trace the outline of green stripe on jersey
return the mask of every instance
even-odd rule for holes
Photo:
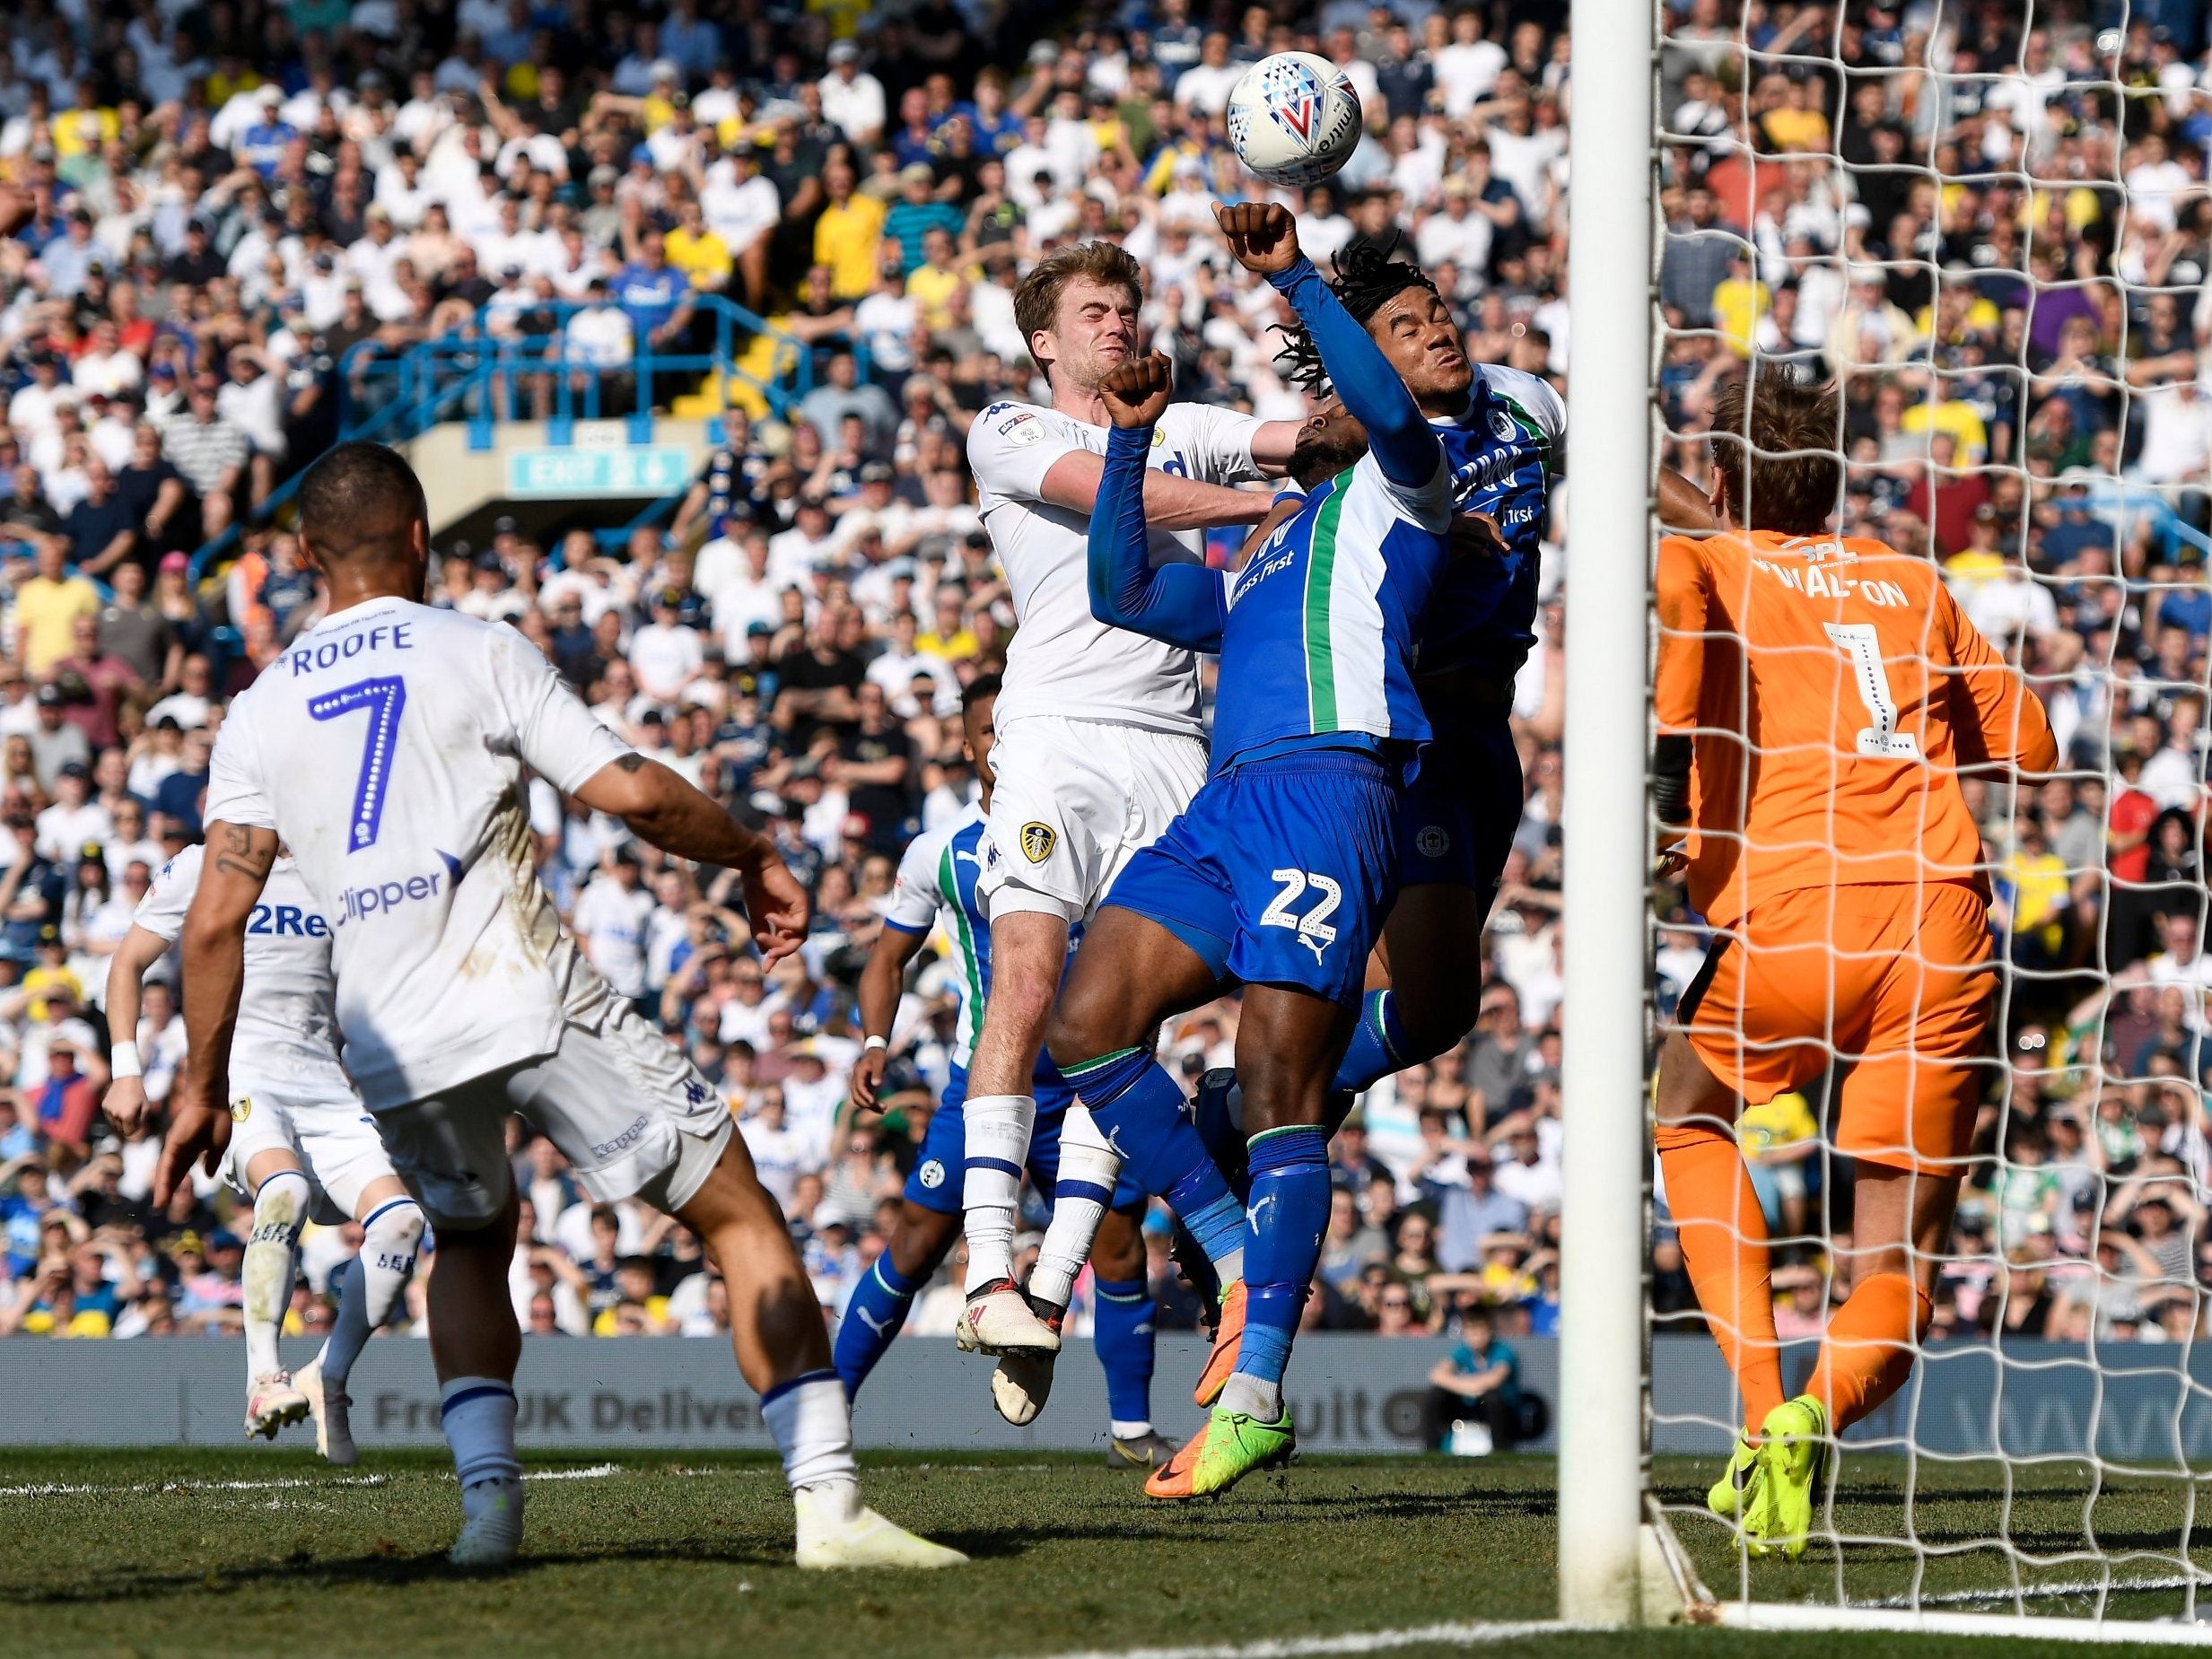
[[[969,920],[960,901],[953,847],[949,840],[941,853],[939,878],[954,925],[954,943],[958,952],[967,989],[970,1029],[980,1032],[984,1000],[978,959]]]
[[[1552,448],[1550,440],[1542,425],[1516,400],[1493,389],[1492,394],[1498,402],[1507,408],[1536,442],[1540,450],[1548,459]]]
[[[1331,493],[1316,515],[1311,542],[1304,598],[1303,630],[1311,729],[1316,731],[1334,731],[1337,728],[1337,704],[1331,621],[1331,591],[1339,525],[1351,469],[1334,478]]]

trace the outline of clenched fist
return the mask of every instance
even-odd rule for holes
[[[1171,360],[1157,352],[1146,357],[1127,362],[1108,374],[1100,383],[1099,389],[1114,425],[1123,428],[1145,427],[1156,423],[1167,405],[1172,387]]]
[[[1285,208],[1274,203],[1249,203],[1232,205],[1216,205],[1215,214],[1232,256],[1246,269],[1263,276],[1286,271],[1297,261],[1300,252],[1294,216]]]

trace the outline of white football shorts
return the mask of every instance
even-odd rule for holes
[[[1210,751],[1202,738],[1117,723],[1036,714],[1000,729],[991,754],[996,780],[984,847],[985,864],[977,889],[987,915],[1031,911],[1059,915],[1071,924],[1089,920],[1133,855],[1159,836],[1206,781]]]
[[[278,1087],[240,1082],[233,1084],[231,1099],[232,1133],[218,1175],[250,1202],[254,1195],[246,1175],[252,1160],[264,1151],[288,1150],[303,1168],[314,1192],[308,1218],[329,1227],[357,1218],[361,1192],[375,1180],[396,1174],[375,1122],[356,1097],[335,1101],[286,1099]]]
[[[625,999],[605,997],[590,1011],[571,1014],[554,1054],[469,1081],[435,1096],[377,1114],[377,1126],[395,1167],[433,1222],[467,1229],[492,1221],[507,1203],[514,1186],[504,1132],[506,1117],[517,1112],[559,1147],[588,1196],[597,1203],[637,1196],[667,1213],[678,1211],[699,1191],[735,1131],[725,1101],[682,1052],[661,1037]]]

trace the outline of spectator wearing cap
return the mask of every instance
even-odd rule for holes
[[[847,139],[856,145],[873,146],[882,135],[888,114],[884,87],[877,78],[861,67],[858,46],[849,40],[837,40],[827,50],[828,73],[815,83],[820,98],[823,119],[842,130]]]
[[[676,703],[699,676],[704,663],[703,640],[699,632],[682,624],[679,615],[686,596],[673,588],[656,590],[651,598],[651,622],[634,631],[626,653],[643,694],[662,703]]]
[[[33,769],[41,790],[51,797],[61,770],[68,764],[88,765],[92,757],[90,746],[82,729],[66,718],[69,697],[61,686],[48,682],[39,686],[35,698],[36,723],[26,737],[31,751]]]
[[[921,267],[928,258],[926,237],[932,229],[946,232],[949,249],[965,229],[965,215],[957,206],[937,196],[935,173],[929,163],[918,161],[903,168],[898,174],[899,196],[887,209],[883,231],[886,240],[896,245],[899,256],[899,271],[902,276]]]

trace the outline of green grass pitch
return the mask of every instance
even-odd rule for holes
[[[976,1557],[970,1569],[931,1576],[799,1574],[790,1564],[790,1510],[777,1466],[763,1456],[661,1454],[534,1458],[529,1489],[529,1543],[516,1570],[470,1577],[442,1563],[459,1509],[442,1453],[375,1454],[354,1471],[328,1471],[304,1450],[56,1451],[0,1455],[0,1653],[30,1655],[544,1656],[712,1655],[1003,1659],[1335,1635],[1455,1621],[1544,1619],[1553,1612],[1553,1465],[1548,1459],[1312,1460],[1211,1503],[1158,1506],[1094,1456],[868,1457],[863,1478],[879,1508]],[[2108,1550],[2167,1552],[2114,1569],[2120,1576],[2170,1576],[2187,1489],[2177,1481],[2110,1489],[2085,1515],[2084,1471],[2055,1467],[2015,1471],[2012,1536],[2040,1555],[2082,1548],[2086,1518]],[[2079,1653],[2056,1645],[1675,1631],[1608,1637],[1568,1635],[1482,1646],[1484,1654],[1787,1654],[1788,1659],[1863,1659],[1869,1651]],[[1804,1599],[1895,1595],[1910,1585],[1911,1555],[1893,1548],[1815,1546],[1804,1562],[1750,1567],[1761,1599]],[[1941,1550],[1998,1529],[2002,1471],[1978,1465],[1925,1472],[1913,1514],[1921,1539]],[[1835,1513],[1840,1531],[1894,1533],[1902,1520],[1900,1466],[1868,1457],[1847,1468]],[[1986,1550],[1929,1559],[1926,1590],[1985,1587],[2007,1581],[2004,1560]],[[1739,1570],[1721,1529],[1684,1521],[1681,1532],[1712,1588],[1729,1594]],[[1692,1503],[1712,1468],[1664,1459],[1656,1478],[1669,1504]],[[2173,1616],[2178,1592],[2115,1599],[2116,1616]],[[2029,1571],[2028,1583],[2094,1579],[2093,1563]],[[2085,1598],[2040,1603],[2051,1613],[2087,1613]]]

